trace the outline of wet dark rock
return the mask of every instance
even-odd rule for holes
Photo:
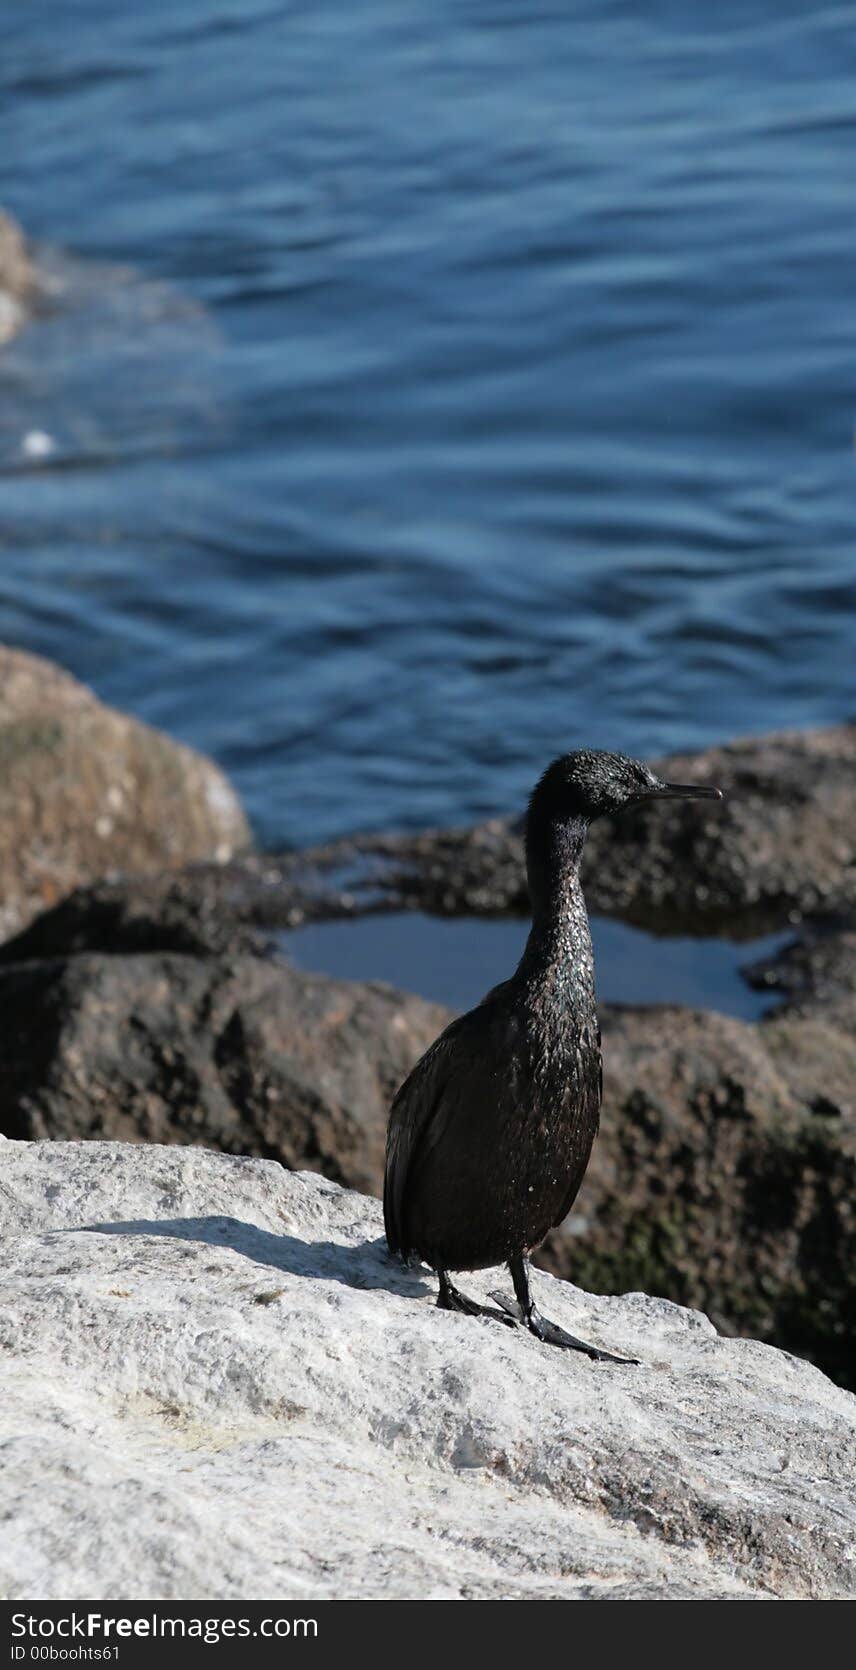
[[[279,931],[289,930],[309,920],[323,920],[352,914],[349,902],[315,873],[309,882],[300,855],[275,859],[248,852],[239,859],[220,863],[196,863],[177,869],[102,879],[73,891],[0,946],[0,963],[69,955],[85,950],[114,954],[171,951],[204,956],[264,952]]]
[[[810,921],[802,925],[799,934],[775,955],[744,966],[741,971],[752,988],[786,996],[792,1006],[805,999],[815,1006],[836,1001],[843,996],[856,994],[856,917],[839,915]]]
[[[178,871],[100,881],[91,886],[79,888],[0,947],[0,964],[69,956],[86,950],[113,955],[170,952],[202,956],[262,954],[274,927],[290,925],[280,886],[271,889],[253,870],[251,859],[242,864],[196,865]]]
[[[856,1384],[852,1355],[856,1300],[856,1006],[852,1001],[830,1012],[821,1006],[779,1012],[755,1026],[718,1014],[667,1007],[604,1010],[604,1105],[599,1138],[573,1214],[542,1248],[539,1263],[593,1291],[612,1292],[636,1288],[705,1310],[723,1332],[753,1335],[813,1359],[843,1383]]]
[[[299,973],[286,965],[256,957],[206,958],[163,952],[123,956],[89,952],[66,958],[6,965],[0,972],[0,1133],[11,1138],[51,1138],[190,1143],[216,1147],[230,1153],[276,1158],[291,1169],[313,1168],[338,1181],[371,1189],[381,1174],[387,1110],[395,1089],[447,1018],[437,1007],[382,986],[350,984]]]
[[[588,909],[661,933],[722,934],[746,939],[811,913],[856,907],[856,724],[821,730],[784,732],[653,762],[666,778],[718,784],[726,792],[726,804],[655,803],[593,826],[582,866]],[[392,909],[417,908],[440,914],[523,914],[529,909],[523,864],[522,828],[518,819],[495,819],[472,828],[347,841],[302,855],[310,875],[350,875],[350,899],[376,906],[380,898]]]
[[[669,807],[643,806],[631,822],[594,830],[585,877],[591,907],[660,932],[725,933],[739,940],[815,912],[856,906],[856,724],[823,730],[789,732],[741,740],[693,755],[675,756],[662,763],[666,774],[677,779],[708,781],[721,785],[727,800],[716,813],[676,801]],[[654,811],[665,811],[668,816],[658,821]]]

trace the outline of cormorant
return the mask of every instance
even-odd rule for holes
[[[722,799],[717,787],[664,783],[643,763],[617,754],[584,750],[563,755],[547,768],[531,794],[524,841],[533,923],[520,963],[511,978],[491,990],[478,1006],[451,1023],[417,1063],[391,1104],[387,1143],[383,1215],[391,1252],[418,1256],[439,1274],[439,1307],[525,1325],[538,1339],[606,1361],[627,1362],[572,1336],[539,1314],[530,1295],[527,1256],[568,1213],[583,1180],[598,1127],[602,1092],[602,1066],[590,932],[578,867],[590,821],[655,798]],[[448,1272],[478,1269],[503,1263],[509,1266],[517,1302],[493,1293],[500,1312],[478,1305],[454,1287]]]

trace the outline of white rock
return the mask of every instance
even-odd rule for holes
[[[546,1313],[596,1342],[640,1356],[643,1366],[618,1368],[546,1348],[521,1331],[436,1310],[433,1279],[387,1260],[377,1202],[270,1163],[181,1148],[6,1142],[0,1164],[0,1232],[3,1236],[0,1433],[0,1594],[7,1598],[114,1599],[392,1597],[818,1597],[853,1594],[856,1401],[811,1366],[756,1342],[720,1339],[704,1317],[642,1294],[600,1299],[538,1274],[538,1297]],[[492,1271],[465,1284],[483,1297],[502,1275]]]

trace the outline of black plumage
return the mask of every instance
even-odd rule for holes
[[[582,1183],[598,1128],[602,1089],[602,1068],[591,937],[578,869],[588,827],[593,818],[654,798],[721,798],[714,787],[665,784],[644,764],[616,754],[580,750],[559,758],[548,768],[533,791],[526,822],[526,856],[533,922],[521,961],[511,978],[490,991],[479,1005],[450,1024],[419,1061],[393,1100],[389,1120],[384,1198],[385,1226],[390,1249],[406,1258],[414,1253],[439,1273],[441,1306],[526,1324],[540,1339],[614,1361],[541,1317],[531,1302],[526,1259],[551,1229],[565,1218]],[[508,1263],[515,1287],[516,1303],[495,1294],[500,1311],[488,1311],[456,1291],[448,1271],[475,1269]]]

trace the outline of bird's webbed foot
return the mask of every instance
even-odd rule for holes
[[[570,1350],[582,1352],[595,1361],[602,1361],[620,1365],[638,1365],[638,1359],[615,1355],[580,1339],[541,1315],[532,1301],[529,1286],[528,1271],[522,1258],[511,1261],[509,1265],[517,1296],[514,1302],[498,1292],[490,1294],[511,1320],[527,1327],[532,1334],[542,1342]]]
[[[463,1293],[452,1284],[446,1271],[440,1269],[438,1273],[440,1285],[437,1303],[437,1307],[471,1316],[485,1316],[502,1322],[508,1326],[515,1326],[515,1320],[509,1315],[480,1304]]]
[[[638,1359],[615,1355],[581,1340],[546,1318],[533,1306],[526,1321],[529,1331],[542,1342],[568,1349],[582,1352],[593,1360],[619,1364],[638,1364]]]

